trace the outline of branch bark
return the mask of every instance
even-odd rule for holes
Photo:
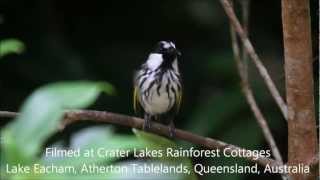
[[[115,113],[103,111],[85,110],[75,110],[71,111],[67,111],[61,124],[60,130],[62,130],[69,124],[81,121],[87,121],[107,123],[115,124],[129,127],[138,129],[142,129],[144,121],[143,119]],[[197,135],[190,132],[179,129],[175,129],[175,138],[196,144],[211,149],[218,149],[227,153],[231,153],[231,151],[243,151],[253,154],[251,150],[249,150],[230,144],[214,139]],[[257,163],[262,166],[267,166],[265,165],[274,166],[280,166],[283,164],[271,158],[265,157],[257,157],[251,156],[242,157],[254,163]],[[153,122],[151,127],[150,132],[160,135],[169,136],[169,128],[159,123]],[[10,117],[15,117],[17,114],[12,113]],[[4,117],[2,115],[2,111],[0,111],[0,117]],[[7,117],[5,111],[4,116]]]
[[[277,161],[283,163],[282,157],[269,127],[266,120],[257,103],[254,97],[254,95],[250,86],[248,76],[246,60],[246,51],[242,51],[242,56],[241,58],[240,51],[240,46],[237,39],[236,33],[233,27],[234,26],[230,26],[230,31],[232,44],[232,48],[235,60],[239,74],[241,82],[241,88],[244,95],[254,115],[257,122],[260,127],[267,142],[271,150],[273,155]],[[246,16],[248,9],[248,5],[250,4],[245,4],[245,3],[249,3],[249,1],[241,1],[244,3],[242,8],[242,9],[244,16],[243,20],[244,20],[243,26],[246,34],[248,34],[248,16]],[[282,179],[284,180],[288,179],[286,175],[282,173]],[[233,8],[233,3],[231,0],[231,4]]]
[[[222,5],[230,21],[230,23],[233,27],[239,36],[243,44],[243,45],[249,56],[252,60],[256,66],[259,72],[267,86],[271,94],[283,115],[286,120],[287,120],[287,107],[279,92],[276,87],[269,74],[258,55],[257,55],[253,46],[246,34],[239,21],[235,14],[235,13],[229,0],[219,0]]]
[[[242,25],[245,35],[246,33],[249,38],[249,22],[250,8],[251,0],[241,0],[240,2],[242,10],[241,13]],[[244,64],[244,77],[249,83],[248,74],[248,54],[244,47],[242,47],[242,56],[241,56],[243,64]],[[233,29],[234,33],[237,33],[234,31]]]
[[[283,32],[284,45],[285,65],[286,85],[288,109],[288,161],[289,165],[298,165],[299,163],[308,164],[313,158],[317,152],[317,141],[316,126],[314,106],[314,101],[312,63],[312,55],[311,32],[309,0],[282,0],[282,10]],[[317,176],[317,172],[314,170],[309,174],[291,174],[292,180],[314,180]]]

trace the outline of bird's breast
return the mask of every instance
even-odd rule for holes
[[[155,73],[147,77],[149,78],[145,80],[144,86],[141,87],[140,94],[141,92],[140,100],[145,111],[150,114],[154,115],[157,114],[161,114],[165,113],[170,110],[173,106],[176,100],[178,90],[178,86],[180,86],[179,78],[177,77],[173,71],[167,71],[163,73]]]

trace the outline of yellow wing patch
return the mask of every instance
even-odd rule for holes
[[[177,106],[176,111],[178,112],[176,112],[177,114],[180,110],[182,98],[182,91],[180,91],[182,90],[178,91],[178,94],[176,98],[176,108]]]
[[[139,99],[137,87],[134,87],[133,101],[133,105],[134,111],[137,115],[138,112],[138,109],[137,109],[139,105]]]

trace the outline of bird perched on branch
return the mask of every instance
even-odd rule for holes
[[[182,95],[182,88],[181,79],[178,66],[178,57],[182,55],[176,48],[174,43],[170,41],[160,41],[149,55],[146,61],[135,74],[134,79],[134,109],[136,113],[140,112],[144,113],[144,121],[143,129],[148,130],[151,126],[150,121],[155,120],[169,123],[169,131],[170,137],[174,137],[174,124],[173,120],[179,111]]]

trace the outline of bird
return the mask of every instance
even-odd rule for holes
[[[175,126],[173,121],[180,109],[182,97],[182,82],[178,64],[178,58],[181,54],[172,41],[161,41],[156,44],[154,49],[150,52],[146,60],[134,74],[134,85],[133,102],[134,110],[136,114],[140,113],[144,114],[144,119],[143,130],[148,131],[151,127],[151,121],[155,121],[169,123],[169,135],[172,139],[175,134]]]

